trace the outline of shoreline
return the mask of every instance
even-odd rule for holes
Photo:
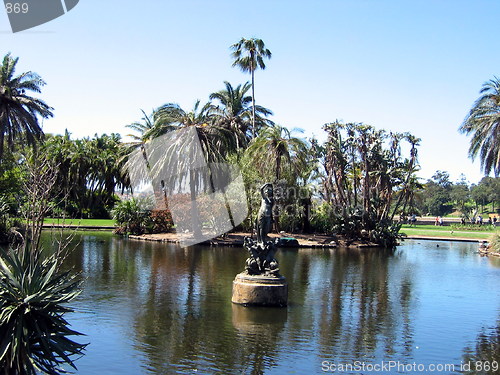
[[[331,248],[340,247],[335,242],[335,237],[330,235],[318,234],[301,234],[283,233],[279,234],[271,233],[269,235],[270,239],[281,238],[294,238],[298,240],[298,245],[282,247],[315,248]],[[242,247],[244,237],[248,236],[252,237],[250,233],[237,232],[227,234],[225,238],[219,237],[214,238],[201,243],[208,246],[227,246]],[[157,234],[127,235],[126,238],[137,240],[148,241],[172,243],[180,243],[177,233],[159,233]],[[437,241],[448,241],[480,243],[484,241],[483,239],[459,237],[414,235],[410,235],[403,238],[402,241],[406,239]],[[66,229],[111,231],[115,228],[112,226],[88,226],[49,224],[43,224],[43,229]],[[363,248],[370,247],[382,247],[372,243],[360,241],[355,241],[351,243],[346,243],[341,241],[340,246]]]

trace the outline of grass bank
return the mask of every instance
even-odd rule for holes
[[[72,226],[91,227],[114,227],[114,220],[110,219],[68,219],[70,218],[65,219],[51,218],[46,218],[44,221],[44,225],[68,225]]]
[[[450,238],[464,238],[482,240],[488,239],[492,234],[500,232],[500,227],[495,228],[491,227],[486,229],[484,227],[477,230],[460,230],[460,228],[454,228],[441,226],[425,225],[418,225],[415,227],[411,227],[408,225],[403,225],[400,230],[400,233],[404,233],[408,236],[423,236],[427,237]]]

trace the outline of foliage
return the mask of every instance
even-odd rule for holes
[[[451,200],[452,183],[449,179],[449,173],[441,171],[437,171],[432,177],[432,179],[428,180],[425,186],[425,190],[423,204],[425,213],[437,216],[444,216],[447,214],[452,212],[453,208]]]
[[[492,205],[492,211],[495,212],[495,207],[500,209],[500,178],[498,177],[494,178],[490,177],[483,177],[479,183],[471,187],[471,195],[476,204],[476,207],[480,205],[484,210],[484,206],[491,203]]]
[[[323,200],[321,203],[313,206],[312,210],[311,225],[317,232],[322,233],[332,233],[334,226],[334,219],[333,210],[329,203]]]
[[[65,211],[70,217],[83,217],[108,218],[108,212],[113,206],[116,200],[115,189],[128,187],[128,179],[122,172],[124,150],[121,146],[121,137],[117,134],[96,136],[92,138],[87,138],[72,140],[67,131],[63,136],[49,136],[41,149],[40,157],[53,161],[58,167],[56,181],[59,194],[67,199],[54,201],[56,207],[60,210]]]
[[[2,252],[0,257],[0,367],[8,374],[37,374],[39,370],[49,374],[59,374],[59,365],[66,363],[76,369],[72,357],[81,355],[86,345],[77,343],[67,337],[81,335],[68,327],[69,323],[64,319],[64,314],[74,311],[65,304],[74,299],[80,292],[80,278],[69,271],[60,272],[61,261],[60,254],[54,253],[44,259],[41,251],[25,244],[17,249],[11,249],[7,252]]]
[[[166,210],[152,210],[150,214],[150,219],[152,226],[148,229],[152,233],[163,233],[168,232],[172,229],[173,225],[172,219],[170,211]]]
[[[0,244],[9,242],[8,241],[9,221],[9,206],[6,201],[4,197],[0,196]]]
[[[22,143],[33,145],[43,137],[43,132],[38,122],[38,115],[42,118],[47,118],[52,117],[52,108],[40,99],[28,95],[27,92],[31,91],[37,93],[41,93],[41,88],[45,83],[38,74],[28,71],[15,76],[15,70],[19,59],[8,54],[4,56],[2,64],[0,67],[0,161],[4,152],[4,140],[11,150],[16,142],[23,141]]]
[[[286,127],[275,126],[263,129],[259,135],[250,143],[246,151],[247,162],[246,167],[250,164],[254,165],[264,180],[269,181],[277,182],[281,180],[284,174],[289,176],[294,174],[298,174],[299,170],[304,167],[307,153],[307,144],[304,140],[292,136],[290,131]],[[287,170],[290,173],[286,174]]]
[[[333,230],[337,233],[351,239],[369,239],[379,244],[391,246],[397,242],[399,228],[392,222],[396,213],[407,212],[419,186],[414,174],[418,170],[417,149],[420,140],[408,133],[388,133],[363,124],[350,123],[346,124],[338,121],[323,125],[328,137],[326,143],[318,147],[324,169],[323,182],[323,196],[332,208],[334,217]],[[407,142],[410,148],[408,157],[404,158],[400,147],[403,141]]]
[[[211,104],[209,109],[213,123],[228,129],[234,133],[238,149],[246,147],[252,136],[249,131],[254,128],[252,126],[253,117],[255,114],[255,133],[264,128],[275,124],[265,117],[272,115],[272,111],[261,106],[252,107],[248,105],[252,102],[252,96],[245,95],[252,86],[248,83],[234,87],[229,82],[225,82],[225,89],[211,94],[209,99],[219,102],[216,104]]]
[[[469,156],[473,159],[479,156],[482,169],[487,176],[492,170],[497,178],[500,174],[500,79],[495,78],[485,83],[480,91],[481,96],[476,101],[459,129],[463,133],[472,135],[469,151]]]
[[[41,371],[50,374],[58,374],[65,371],[59,365],[68,364],[76,369],[73,361],[75,356],[81,356],[86,345],[77,343],[69,338],[81,334],[69,328],[69,324],[64,317],[65,313],[74,311],[67,304],[79,294],[81,281],[72,271],[62,271],[61,264],[67,253],[66,248],[69,243],[61,239],[53,246],[56,250],[46,257],[40,245],[40,235],[44,218],[48,211],[49,201],[54,195],[54,190],[57,174],[57,165],[52,161],[37,157],[33,154],[25,160],[27,177],[23,185],[24,194],[27,198],[24,207],[24,219],[27,229],[24,236],[15,231],[22,244],[17,247],[10,247],[8,251],[0,250],[0,366],[5,374],[37,374]]]
[[[132,197],[132,198],[119,201],[112,210],[112,215],[117,227],[114,233],[123,234],[132,234],[155,233],[169,232],[172,228],[173,224],[170,211],[166,210],[151,210],[146,208],[151,206],[149,200],[145,199],[140,199]]]
[[[125,234],[129,233],[134,234],[140,234],[144,233],[149,222],[150,212],[144,209],[146,203],[136,198],[131,198],[117,202],[111,212],[113,218],[118,226],[117,233],[121,234]]]
[[[475,224],[452,224],[449,226],[451,230],[456,231],[461,231],[480,232],[490,232],[495,229],[493,225],[488,225],[487,223],[483,223],[483,225]]]
[[[493,234],[492,236],[488,238],[489,246],[490,246],[490,250],[494,252],[500,253],[500,232]]]

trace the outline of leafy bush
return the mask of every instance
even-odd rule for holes
[[[116,233],[123,234],[129,233],[134,234],[141,234],[145,232],[148,219],[150,215],[144,208],[143,202],[141,200],[134,198],[124,200],[117,202],[112,211],[111,210],[112,218],[115,220],[118,227]]]
[[[166,210],[153,210],[150,214],[150,220],[152,224],[150,231],[153,233],[161,233],[168,232],[173,228],[173,223],[170,211]]]
[[[476,231],[474,232],[480,231],[489,232],[495,229],[492,225],[491,225],[483,223],[483,225],[475,224],[451,224],[450,227],[452,230],[463,231]]]
[[[323,203],[317,206],[313,206],[313,209],[311,215],[311,224],[314,231],[321,233],[331,233],[333,229],[334,224],[333,215],[333,211],[331,207],[327,202],[323,202]]]
[[[113,218],[116,222],[117,226],[114,233],[121,234],[133,234],[154,233],[169,232],[172,228],[173,224],[170,212],[167,210],[148,210],[143,207],[149,207],[149,204],[143,200],[135,198],[121,201],[117,203],[111,212]]]
[[[494,252],[500,253],[500,233],[495,233],[488,239],[489,243],[490,250]]]
[[[279,217],[279,229],[289,232],[293,232],[298,231],[302,222],[304,215],[304,209],[299,204],[293,203],[295,204],[290,204],[285,206],[281,211]]]
[[[68,323],[64,318],[64,314],[74,310],[64,305],[76,297],[80,292],[80,279],[72,273],[59,271],[61,260],[58,252],[44,259],[40,250],[30,249],[28,245],[24,245],[19,248],[1,252],[0,257],[0,368],[7,374],[36,374],[42,371],[49,374],[58,374],[61,370],[58,365],[66,363],[76,369],[71,357],[81,355],[86,345],[73,342],[68,336],[82,335],[68,327]]]
[[[401,224],[388,219],[378,220],[376,214],[372,213],[364,212],[360,209],[355,209],[347,207],[340,212],[332,212],[334,221],[333,226],[334,232],[348,240],[357,240],[368,241],[386,247],[392,247],[397,245],[398,241],[402,236],[399,232]]]

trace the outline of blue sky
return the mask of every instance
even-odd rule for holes
[[[47,83],[43,90],[43,99],[54,108],[55,117],[44,122],[45,132],[62,133],[67,127],[75,137],[92,136],[96,133],[128,133],[125,125],[141,118],[141,108],[148,112],[164,103],[173,102],[191,110],[197,98],[207,102],[209,94],[224,87],[223,80],[236,85],[251,78],[231,66],[229,46],[243,37],[262,38],[273,54],[265,70],[256,72],[256,101],[274,111],[274,121],[287,127],[304,129],[304,135],[324,139],[322,124],[338,119],[348,122],[361,122],[392,131],[408,131],[422,139],[419,155],[422,178],[429,178],[437,170],[447,170],[455,181],[462,173],[474,184],[482,177],[478,162],[472,163],[467,156],[469,139],[456,131],[478,95],[482,84],[500,73],[500,50],[498,46],[498,21],[500,2],[493,0],[464,1],[456,0],[425,1],[385,0],[311,0],[307,1],[275,0],[245,2],[226,0],[146,0],[142,1],[80,0],[79,4],[64,16],[28,31],[12,34],[6,13],[0,12],[0,54],[10,53],[19,57],[18,72],[32,70],[40,74]]]

